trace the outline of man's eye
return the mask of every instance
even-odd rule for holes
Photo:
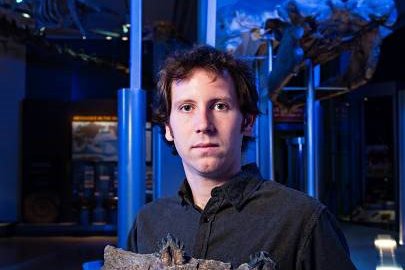
[[[189,104],[184,104],[186,105],[182,105],[180,108],[180,111],[186,112],[190,112],[192,110],[192,106]]]
[[[227,104],[223,103],[217,103],[215,104],[214,105],[214,109],[218,111],[223,111],[229,109],[229,106]]]

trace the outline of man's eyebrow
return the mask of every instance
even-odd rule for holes
[[[232,102],[232,98],[228,96],[220,96],[222,97],[217,97],[212,99],[212,101],[223,101]]]
[[[233,101],[231,97],[227,96],[218,96],[220,97],[215,97],[209,100],[209,103],[221,101],[227,102],[231,104],[233,103]],[[172,102],[173,107],[178,107],[179,105],[187,103],[188,104],[195,104],[196,102],[195,100],[191,99],[180,99]]]
[[[177,100],[173,102],[173,106],[177,106],[181,104],[188,103],[195,103],[195,101],[191,99],[179,99],[181,100]]]

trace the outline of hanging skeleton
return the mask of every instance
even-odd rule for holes
[[[305,67],[305,59],[310,59],[314,65],[323,64],[337,57],[345,51],[350,53],[347,68],[336,77],[336,82],[350,90],[357,88],[370,80],[377,66],[382,39],[389,33],[388,27],[395,23],[396,13],[394,2],[390,0],[353,0],[349,1],[333,0],[314,1],[290,0],[282,4],[277,11],[281,18],[267,20],[268,31],[279,31],[281,35],[280,44],[277,49],[277,57],[274,62],[273,71],[269,76],[268,85],[270,99],[277,103],[280,92],[292,77]]]
[[[77,28],[79,31],[82,37],[86,37],[89,31],[89,30],[84,27],[82,22],[86,16],[91,13],[101,13],[105,16],[114,16],[118,21],[122,20],[121,25],[124,21],[125,17],[108,7],[108,2],[103,4],[102,1],[92,0],[26,0],[19,3],[13,0],[0,0],[0,6],[10,8],[13,10],[24,11],[30,13],[33,18],[35,18],[36,29],[38,30],[46,28]],[[92,32],[96,32],[100,30],[92,28]]]
[[[270,34],[276,56],[271,74],[269,75],[267,87],[269,97],[276,103],[280,103],[280,94],[284,86],[289,82],[292,77],[305,68],[305,60],[310,59],[314,65],[323,64],[339,56],[344,52],[349,52],[349,58],[347,68],[337,76],[334,85],[338,84],[352,90],[366,83],[372,76],[377,66],[381,43],[382,39],[390,33],[390,27],[394,24],[397,15],[394,0],[286,0],[271,11],[266,13],[257,13],[250,16],[243,12],[235,12],[232,18],[222,19],[223,27],[232,26],[232,36],[226,41],[221,41],[224,47],[239,55],[248,54],[257,54],[261,44],[259,38],[255,37],[253,33]],[[250,35],[248,39],[241,38],[249,31]],[[261,23],[265,25],[264,30],[257,27]],[[235,37],[238,29],[240,33],[240,38]],[[256,27],[248,29],[247,25]],[[267,14],[267,20],[262,18]]]

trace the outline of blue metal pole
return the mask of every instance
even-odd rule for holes
[[[254,132],[255,142],[255,157],[256,165],[261,169],[260,157],[261,157],[260,149],[261,144],[260,127],[260,120],[263,116],[264,115],[259,115],[261,116],[258,116],[255,122],[254,128],[255,134]],[[254,69],[255,75],[255,82],[256,88],[258,92],[259,98],[260,96],[260,80],[259,69],[258,65],[255,65],[255,71]],[[259,102],[259,107],[261,111],[260,105],[261,105],[260,99]],[[261,170],[262,176],[264,176],[263,172]]]
[[[131,89],[120,89],[118,95],[118,110],[119,123],[118,127],[119,139],[119,165],[118,208],[118,246],[125,249],[127,246],[127,238],[135,218],[139,210],[145,204],[145,157],[146,153],[145,144],[145,127],[146,119],[145,92],[139,89],[135,90]]]
[[[314,159],[315,167],[314,165],[315,171],[314,175],[315,183],[315,190],[316,198],[319,198],[320,194],[320,185],[319,181],[321,172],[321,151],[322,135],[321,131],[322,127],[322,112],[321,102],[319,101],[315,101],[314,104],[314,151],[315,155]]]
[[[268,98],[268,105],[267,103],[268,111],[268,128],[269,136],[268,134],[269,144],[269,161],[268,159],[269,165],[268,163],[269,169],[269,179],[274,180],[275,180],[274,169],[274,132],[273,109],[273,105],[272,101]],[[272,71],[273,61],[273,52],[271,40],[271,36],[269,33],[267,36],[267,55],[268,61],[267,59],[268,69],[268,73],[269,75]]]
[[[207,44],[215,47],[216,24],[216,20],[217,0],[198,0],[198,42],[203,44]]]
[[[141,89],[141,69],[142,59],[141,61],[142,53],[142,0],[131,0],[130,5],[130,19],[131,23],[130,32],[130,57],[129,61],[130,65],[130,89]]]
[[[139,210],[145,203],[145,169],[146,144],[145,140],[146,110],[146,94],[141,88],[141,48],[142,18],[141,14],[142,10],[142,0],[131,0],[130,9],[131,20],[130,45],[130,89],[121,89],[118,93],[118,112],[119,122],[118,126],[119,142],[119,151],[118,176],[119,180],[118,193],[119,198],[118,203],[118,246],[125,249],[127,248],[127,238],[135,218]]]
[[[317,197],[317,191],[315,169],[316,169],[315,164],[316,159],[315,158],[315,120],[314,106],[315,100],[315,86],[314,69],[312,64],[309,59],[307,62],[308,76],[306,106],[306,136],[305,140],[306,144],[306,163],[307,167],[306,174],[307,188],[307,192],[310,196]]]
[[[207,11],[208,9],[207,4],[208,6],[207,0],[198,0],[197,19],[198,19],[197,24],[197,40],[199,44],[202,44],[206,43],[207,23]]]
[[[215,47],[216,31],[216,19],[217,5],[217,1],[215,0],[208,0],[207,17],[207,33],[206,42],[207,44]]]
[[[398,96],[398,113],[399,111],[398,119],[398,130],[399,134],[398,139],[398,147],[399,145],[398,153],[399,161],[398,159],[399,182],[399,205],[398,209],[399,213],[399,244],[404,246],[405,240],[405,91],[399,91]]]
[[[168,145],[164,141],[163,136],[160,131],[160,127],[154,125],[153,130],[153,173],[154,199],[170,196],[177,194],[179,188],[185,178],[183,166],[181,159],[178,155],[175,157],[172,153],[173,149]]]

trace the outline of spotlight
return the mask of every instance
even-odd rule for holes
[[[21,13],[21,16],[25,18],[31,18],[30,14],[26,13]]]
[[[128,41],[128,37],[127,36],[123,36],[122,39],[122,41]]]
[[[106,36],[105,39],[108,40],[112,40],[112,37],[110,36]]]
[[[395,240],[393,239],[388,235],[380,235],[376,238],[378,239],[375,239],[374,244],[378,249],[381,249],[386,250],[386,249],[390,250],[394,250],[397,246],[397,244]]]
[[[397,243],[396,242],[391,236],[392,235],[378,235],[374,242],[375,247],[379,250],[379,263],[376,268],[376,270],[402,270],[404,269],[400,266],[399,266],[396,260],[395,251],[397,247]]]
[[[18,3],[22,3],[24,1],[22,0],[17,0],[14,2]]]
[[[403,270],[403,268],[399,266],[378,266],[377,265],[376,270]]]
[[[82,36],[82,39],[85,40],[86,40],[86,36]]]
[[[122,25],[122,29],[123,33],[128,33],[129,30],[128,29],[127,25]]]

